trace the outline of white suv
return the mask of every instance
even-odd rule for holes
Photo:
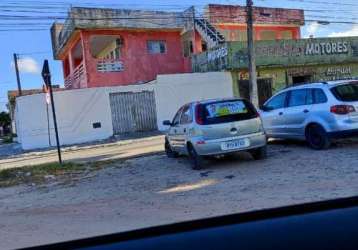
[[[273,138],[301,139],[306,140],[313,149],[324,149],[329,147],[331,139],[358,135],[358,81],[350,80],[336,81],[306,84],[287,88],[281,91],[268,100],[263,106],[260,112],[263,123],[267,136]]]

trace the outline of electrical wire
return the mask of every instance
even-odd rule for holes
[[[63,15],[6,15],[0,14],[0,20],[3,20],[0,24],[0,31],[44,31],[50,24],[45,21],[64,20],[68,20],[68,16]],[[181,16],[178,12],[178,16],[172,17],[171,16],[163,17],[153,16],[153,14],[142,14],[137,16],[127,17],[110,16],[97,18],[89,17],[75,17],[71,20],[88,21],[113,20],[137,20],[146,23],[154,24],[159,26],[163,24],[153,22],[153,20],[162,21],[171,19],[184,20],[188,19],[190,17]],[[355,20],[358,20],[358,18],[350,17],[344,17],[328,15],[306,15],[306,22],[325,22],[333,24],[356,24]],[[70,6],[70,2],[57,1],[59,2],[31,1],[5,1],[6,4],[2,6],[15,6],[20,8],[27,7],[36,8],[41,6],[28,6],[31,4],[46,4],[46,7],[57,7]],[[326,1],[306,0],[286,0],[293,2],[326,4]],[[59,12],[33,11],[33,13],[42,14],[50,14],[48,13],[56,14],[69,13],[67,12]],[[323,12],[328,13],[332,10],[324,9],[323,10],[317,9],[308,9],[309,12]],[[183,8],[183,5],[170,5],[156,5],[159,6],[163,6],[173,8]],[[211,15],[212,18],[230,18],[230,16]],[[105,4],[100,4],[88,3],[89,6],[105,6]],[[346,6],[358,6],[357,4],[350,3]],[[27,25],[25,21],[32,21],[39,21],[38,23],[30,22]],[[350,10],[340,10],[345,12],[352,11],[357,11],[354,9]],[[13,12],[22,13],[21,11],[11,10]],[[26,12],[31,13],[31,10],[27,10]],[[232,16],[232,18],[237,18],[237,16]],[[277,24],[277,22],[272,22],[273,24]],[[32,26],[27,28],[23,26]],[[2,11],[0,5],[0,12]],[[112,3],[110,7],[113,7]],[[18,22],[20,20],[23,22]]]

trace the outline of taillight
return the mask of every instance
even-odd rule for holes
[[[354,106],[348,105],[334,105],[336,106],[331,106],[330,111],[331,112],[335,114],[343,115],[348,114],[352,112],[355,112],[355,110]]]
[[[199,104],[198,104],[195,109],[195,119],[197,124],[202,125],[204,124],[204,121],[202,116],[203,112],[202,113],[203,109],[203,105]]]

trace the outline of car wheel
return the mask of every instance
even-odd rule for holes
[[[331,143],[327,134],[323,127],[315,124],[316,125],[313,125],[309,126],[306,134],[306,139],[311,148],[318,150],[327,149],[330,145]]]
[[[172,149],[168,140],[166,138],[165,140],[165,152],[168,158],[176,158],[178,157],[178,153],[173,150]]]
[[[191,144],[188,144],[188,151],[190,159],[191,159],[192,169],[197,170],[198,170],[202,169],[203,163],[203,157],[197,154],[196,150],[194,148]]]
[[[267,148],[268,147],[264,146],[256,149],[251,150],[250,152],[252,156],[255,160],[258,160],[263,159],[267,157]]]

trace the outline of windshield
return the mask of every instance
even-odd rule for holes
[[[16,249],[201,219],[358,195],[358,0],[249,0],[245,1],[211,0],[0,0],[0,250]]]
[[[230,122],[245,120],[250,119],[257,117],[255,109],[251,104],[245,101],[241,100],[232,100],[230,101],[220,101],[203,104],[203,109],[201,115],[204,119],[204,125],[211,124],[216,124]]]
[[[347,102],[358,101],[358,82],[354,82],[352,83],[340,85],[331,89],[331,90],[334,95],[338,100]]]

